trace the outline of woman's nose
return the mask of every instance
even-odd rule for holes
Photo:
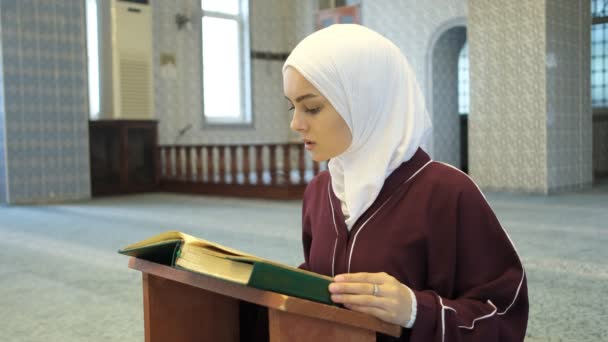
[[[294,114],[291,121],[290,126],[291,130],[295,131],[296,132],[301,132],[305,130],[306,128],[306,123],[302,120],[301,116],[296,109],[295,111],[294,109]]]

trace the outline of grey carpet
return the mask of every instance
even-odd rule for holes
[[[180,230],[265,257],[296,265],[301,261],[300,232],[300,202],[242,200],[169,194],[151,194],[98,199],[68,204],[29,206],[0,206],[0,341],[143,341],[143,318],[140,273],[127,268],[127,257],[116,254],[118,248],[161,231],[172,229]],[[608,186],[604,185],[587,192],[547,196],[512,194],[489,194],[488,198],[500,219],[516,244],[528,272],[531,309],[527,341],[605,341],[608,331],[605,323],[608,319],[608,223]]]

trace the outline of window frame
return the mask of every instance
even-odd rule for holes
[[[199,32],[201,79],[201,104],[202,124],[203,128],[254,128],[254,117],[252,107],[252,94],[251,68],[250,35],[249,12],[249,0],[238,0],[239,4],[239,11],[236,15],[222,12],[204,10],[202,7],[202,1],[199,1],[199,8],[201,9],[200,26]],[[238,118],[228,117],[208,117],[205,113],[205,99],[204,92],[205,88],[204,73],[203,40],[203,26],[202,22],[204,17],[220,18],[223,19],[236,20],[238,25],[239,63],[241,67],[239,76],[241,96],[240,115]]]
[[[458,111],[459,115],[469,115],[470,111],[470,67],[468,49],[468,40],[465,41],[459,52],[457,65],[458,73]],[[460,76],[461,74],[461,61],[466,59],[466,72],[467,76],[466,81],[466,92],[461,87],[463,83],[464,83]],[[463,105],[460,101],[462,97],[466,98],[466,105]],[[467,111],[461,111],[462,107],[466,107]],[[464,51],[466,51],[466,57],[462,57]]]
[[[594,107],[593,104],[593,97],[592,99],[593,94],[591,86],[591,80],[590,82],[590,96],[592,113],[594,116],[597,115],[608,116],[608,106]],[[591,31],[593,31],[593,26],[595,25],[608,24],[608,13],[605,13],[600,16],[595,16],[592,11],[591,16],[592,16]],[[593,45],[592,37],[590,37],[590,45]],[[593,75],[590,68],[589,72],[590,74],[590,79]],[[606,8],[606,1],[604,6]],[[604,8],[603,10],[600,12],[604,12]],[[592,59],[590,62],[593,63]],[[592,6],[593,8],[593,3]]]
[[[102,19],[100,13],[100,5],[98,0],[84,0],[85,24],[87,72],[87,102],[88,116],[89,120],[96,120],[101,119],[102,93],[101,72],[102,54],[100,35],[100,22]],[[95,13],[95,21],[94,23],[89,20],[89,9],[94,7]],[[96,105],[93,109],[93,101],[92,97],[96,97]],[[92,34],[94,35],[94,42],[89,39]],[[91,71],[95,72],[96,76],[93,76]],[[94,52],[90,49],[95,46]],[[94,59],[92,54],[95,53]],[[95,85],[95,89],[91,89]]]

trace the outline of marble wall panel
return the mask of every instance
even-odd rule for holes
[[[547,82],[546,86],[547,100],[547,147],[548,191],[576,190],[590,185],[593,177],[593,157],[592,116],[590,94],[590,38],[591,16],[590,1],[551,0],[546,2],[546,68]]]
[[[0,22],[2,26],[2,45],[4,104],[4,151],[7,203],[24,203],[71,200],[90,197],[89,155],[88,150],[88,107],[84,1],[59,0],[55,1],[9,0],[0,2]]]
[[[545,1],[527,1],[495,2],[480,0],[470,0],[469,5],[468,29],[469,47],[471,107],[469,117],[469,172],[481,187],[488,189],[545,193],[547,189],[547,143],[546,111],[547,105],[545,61],[546,29]]]

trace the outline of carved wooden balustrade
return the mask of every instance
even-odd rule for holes
[[[268,198],[273,199],[297,199],[301,198],[307,183],[325,166],[311,160],[305,153],[303,144],[287,143],[283,144],[214,145],[162,145],[158,147],[160,190],[171,192],[209,194],[226,196]]]

